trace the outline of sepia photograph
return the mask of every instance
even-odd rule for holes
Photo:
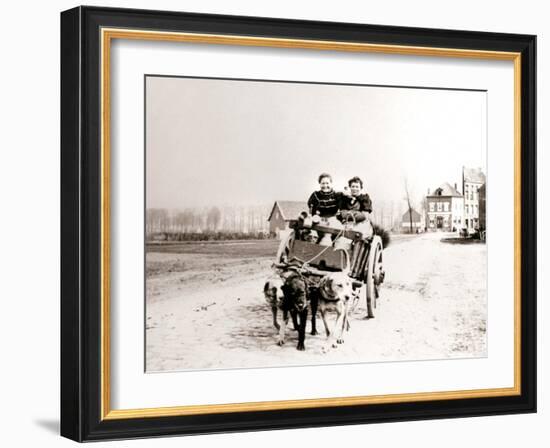
[[[482,90],[302,82],[282,80],[232,79],[145,75],[145,372],[230,369],[478,358],[487,357],[487,240],[487,92]]]
[[[56,55],[61,62],[60,128],[55,128],[61,156],[52,172],[60,172],[60,248],[59,284],[61,332],[52,343],[59,356],[58,433],[77,442],[204,434],[361,425],[392,421],[402,426],[417,420],[484,417],[496,421],[509,414],[537,413],[538,383],[537,293],[540,286],[537,223],[540,219],[537,166],[537,30],[488,22],[484,29],[465,17],[465,26],[454,26],[443,13],[423,29],[415,16],[395,8],[379,19],[335,5],[334,13],[324,15],[214,11],[210,13],[78,6],[61,13]],[[369,441],[387,441],[387,434],[370,432]],[[471,440],[455,440],[460,446],[480,442],[476,433]]]

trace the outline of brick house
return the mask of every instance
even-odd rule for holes
[[[464,210],[464,196],[458,192],[456,188],[447,183],[445,183],[434,190],[433,194],[428,193],[426,197],[426,226],[428,231],[438,231],[438,230],[451,232],[458,231],[464,226],[464,220],[463,216]]]

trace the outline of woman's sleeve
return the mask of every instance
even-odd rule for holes
[[[336,198],[338,207],[338,211],[339,210],[347,209],[346,204],[346,197],[343,192],[336,192]]]
[[[316,207],[317,203],[317,199],[315,193],[312,193],[309,198],[307,202],[310,214],[314,214],[314,210]]]
[[[365,194],[362,203],[362,208],[361,206],[362,211],[366,211],[370,213],[372,212],[372,203],[370,198],[368,194]]]

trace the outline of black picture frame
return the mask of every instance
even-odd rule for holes
[[[61,13],[61,435],[79,441],[291,428],[536,412],[536,273],[537,269],[536,151],[536,36],[526,35],[293,20],[92,7],[78,7]],[[512,52],[521,54],[521,268],[521,356],[519,365],[521,373],[521,393],[513,396],[456,399],[395,403],[339,406],[138,418],[102,419],[101,334],[101,161],[100,141],[101,137],[100,102],[101,96],[100,31],[103,27],[309,40],[385,44],[421,47]]]

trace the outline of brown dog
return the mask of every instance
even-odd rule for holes
[[[328,340],[328,344],[335,348],[344,342],[343,335],[344,328],[349,329],[348,312],[349,302],[353,295],[353,290],[352,281],[346,272],[335,272],[326,275],[321,279],[317,292],[316,297]],[[336,319],[332,332],[330,329],[327,320],[327,312],[336,311]]]
[[[305,330],[308,312],[309,297],[309,292],[305,280],[299,272],[295,270],[289,270],[283,274],[282,278],[273,278],[268,280],[264,286],[264,293],[266,300],[271,307],[273,318],[273,325],[277,328],[279,335],[277,344],[282,346],[285,342],[286,327],[290,316],[292,318],[294,329],[298,331],[298,350],[305,350]],[[283,315],[281,326],[277,320],[277,313],[280,308]]]
[[[266,302],[270,306],[272,314],[272,321],[275,328],[279,331],[281,326],[278,322],[278,313],[279,309],[282,310],[284,296],[283,287],[285,284],[285,280],[278,276],[274,276],[268,279],[264,285],[263,291]],[[298,331],[298,324],[295,315],[291,315],[292,317],[294,330]]]

